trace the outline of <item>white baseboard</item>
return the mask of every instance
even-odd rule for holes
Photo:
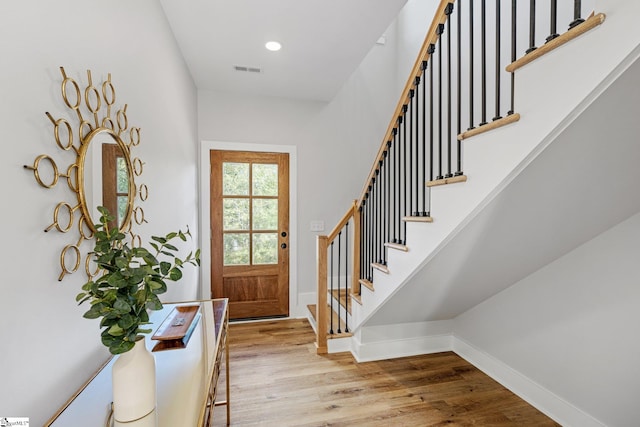
[[[291,307],[290,318],[307,318],[309,313],[307,305],[313,304],[317,304],[317,296],[316,292],[309,292],[307,293],[299,293],[297,297],[297,304]]]
[[[363,362],[427,354],[447,351],[451,351],[451,335],[444,334],[431,336],[407,338],[366,343],[362,343],[355,337],[353,337],[353,352],[354,356],[358,362]]]
[[[486,353],[454,335],[451,340],[452,346],[451,350],[530,404],[560,424],[567,427],[603,427],[604,424],[519,372],[492,356]]]
[[[336,338],[327,340],[328,353],[332,354],[334,353],[351,352],[353,355],[353,337],[346,337],[344,338]]]

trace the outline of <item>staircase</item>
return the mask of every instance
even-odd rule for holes
[[[499,13],[492,5],[484,12],[485,40],[506,36],[501,48],[489,43],[486,49],[501,53],[480,63],[456,59],[456,42],[476,35],[474,59],[479,54],[477,30],[483,26],[477,1],[472,13],[469,1],[441,2],[362,192],[330,234],[318,238],[318,300],[311,320],[318,335],[317,352],[351,351],[359,361],[451,350],[454,318],[639,210],[636,199],[623,196],[633,191],[630,183],[640,179],[633,159],[640,159],[638,149],[628,144],[634,134],[601,144],[606,135],[596,130],[610,128],[635,129],[632,115],[607,114],[606,94],[613,83],[629,74],[639,55],[640,34],[632,18],[639,15],[640,7],[632,2],[617,0],[600,4],[601,9],[584,13],[579,1],[561,2],[558,11],[535,12],[539,24],[531,23],[530,2],[503,2]],[[429,102],[439,103],[444,98],[434,126],[429,119]],[[555,38],[548,30],[555,14],[558,28],[569,29]],[[442,143],[429,150],[430,133],[443,134]],[[429,85],[434,67],[436,83],[442,77],[442,91],[432,91]],[[625,191],[610,191],[612,173]],[[455,72],[459,63],[461,67],[461,87]],[[488,78],[478,76],[479,68],[485,68]],[[474,31],[460,23],[473,21]],[[404,165],[404,153],[415,156]],[[530,38],[532,24],[539,37]],[[491,22],[501,22],[498,32]],[[548,33],[541,33],[541,19]],[[510,5],[518,3],[514,16]],[[454,74],[446,75],[449,65]]]

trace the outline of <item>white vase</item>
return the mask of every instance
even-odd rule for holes
[[[156,382],[155,359],[152,353],[147,350],[144,337],[139,337],[131,350],[118,356],[112,368],[113,401],[114,419],[119,422],[128,422],[140,419],[153,411],[156,405]]]

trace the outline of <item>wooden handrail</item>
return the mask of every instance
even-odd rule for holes
[[[392,140],[392,136],[393,130],[396,126],[398,117],[402,115],[402,109],[404,105],[408,104],[410,91],[414,84],[416,77],[422,76],[422,62],[429,59],[430,55],[428,51],[430,44],[435,44],[438,38],[437,31],[438,25],[446,23],[447,16],[445,12],[446,8],[449,3],[455,3],[455,0],[440,0],[440,3],[435,13],[434,18],[428,31],[422,46],[400,98],[375,159],[370,172],[365,182],[364,187],[358,200],[357,207],[360,207],[367,191],[369,184],[374,176],[380,160],[382,160],[387,146],[387,141]]]
[[[354,216],[355,212],[355,202],[344,215],[338,223],[327,236],[328,243],[331,243],[338,235],[342,229],[350,219]]]

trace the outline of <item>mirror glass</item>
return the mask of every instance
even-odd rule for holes
[[[132,212],[134,188],[133,173],[131,161],[124,153],[126,149],[119,137],[110,130],[105,128],[100,128],[87,135],[85,144],[81,147],[79,173],[81,207],[92,229],[100,217],[98,206],[105,206],[116,219],[116,223],[120,229],[125,229],[129,224]]]

